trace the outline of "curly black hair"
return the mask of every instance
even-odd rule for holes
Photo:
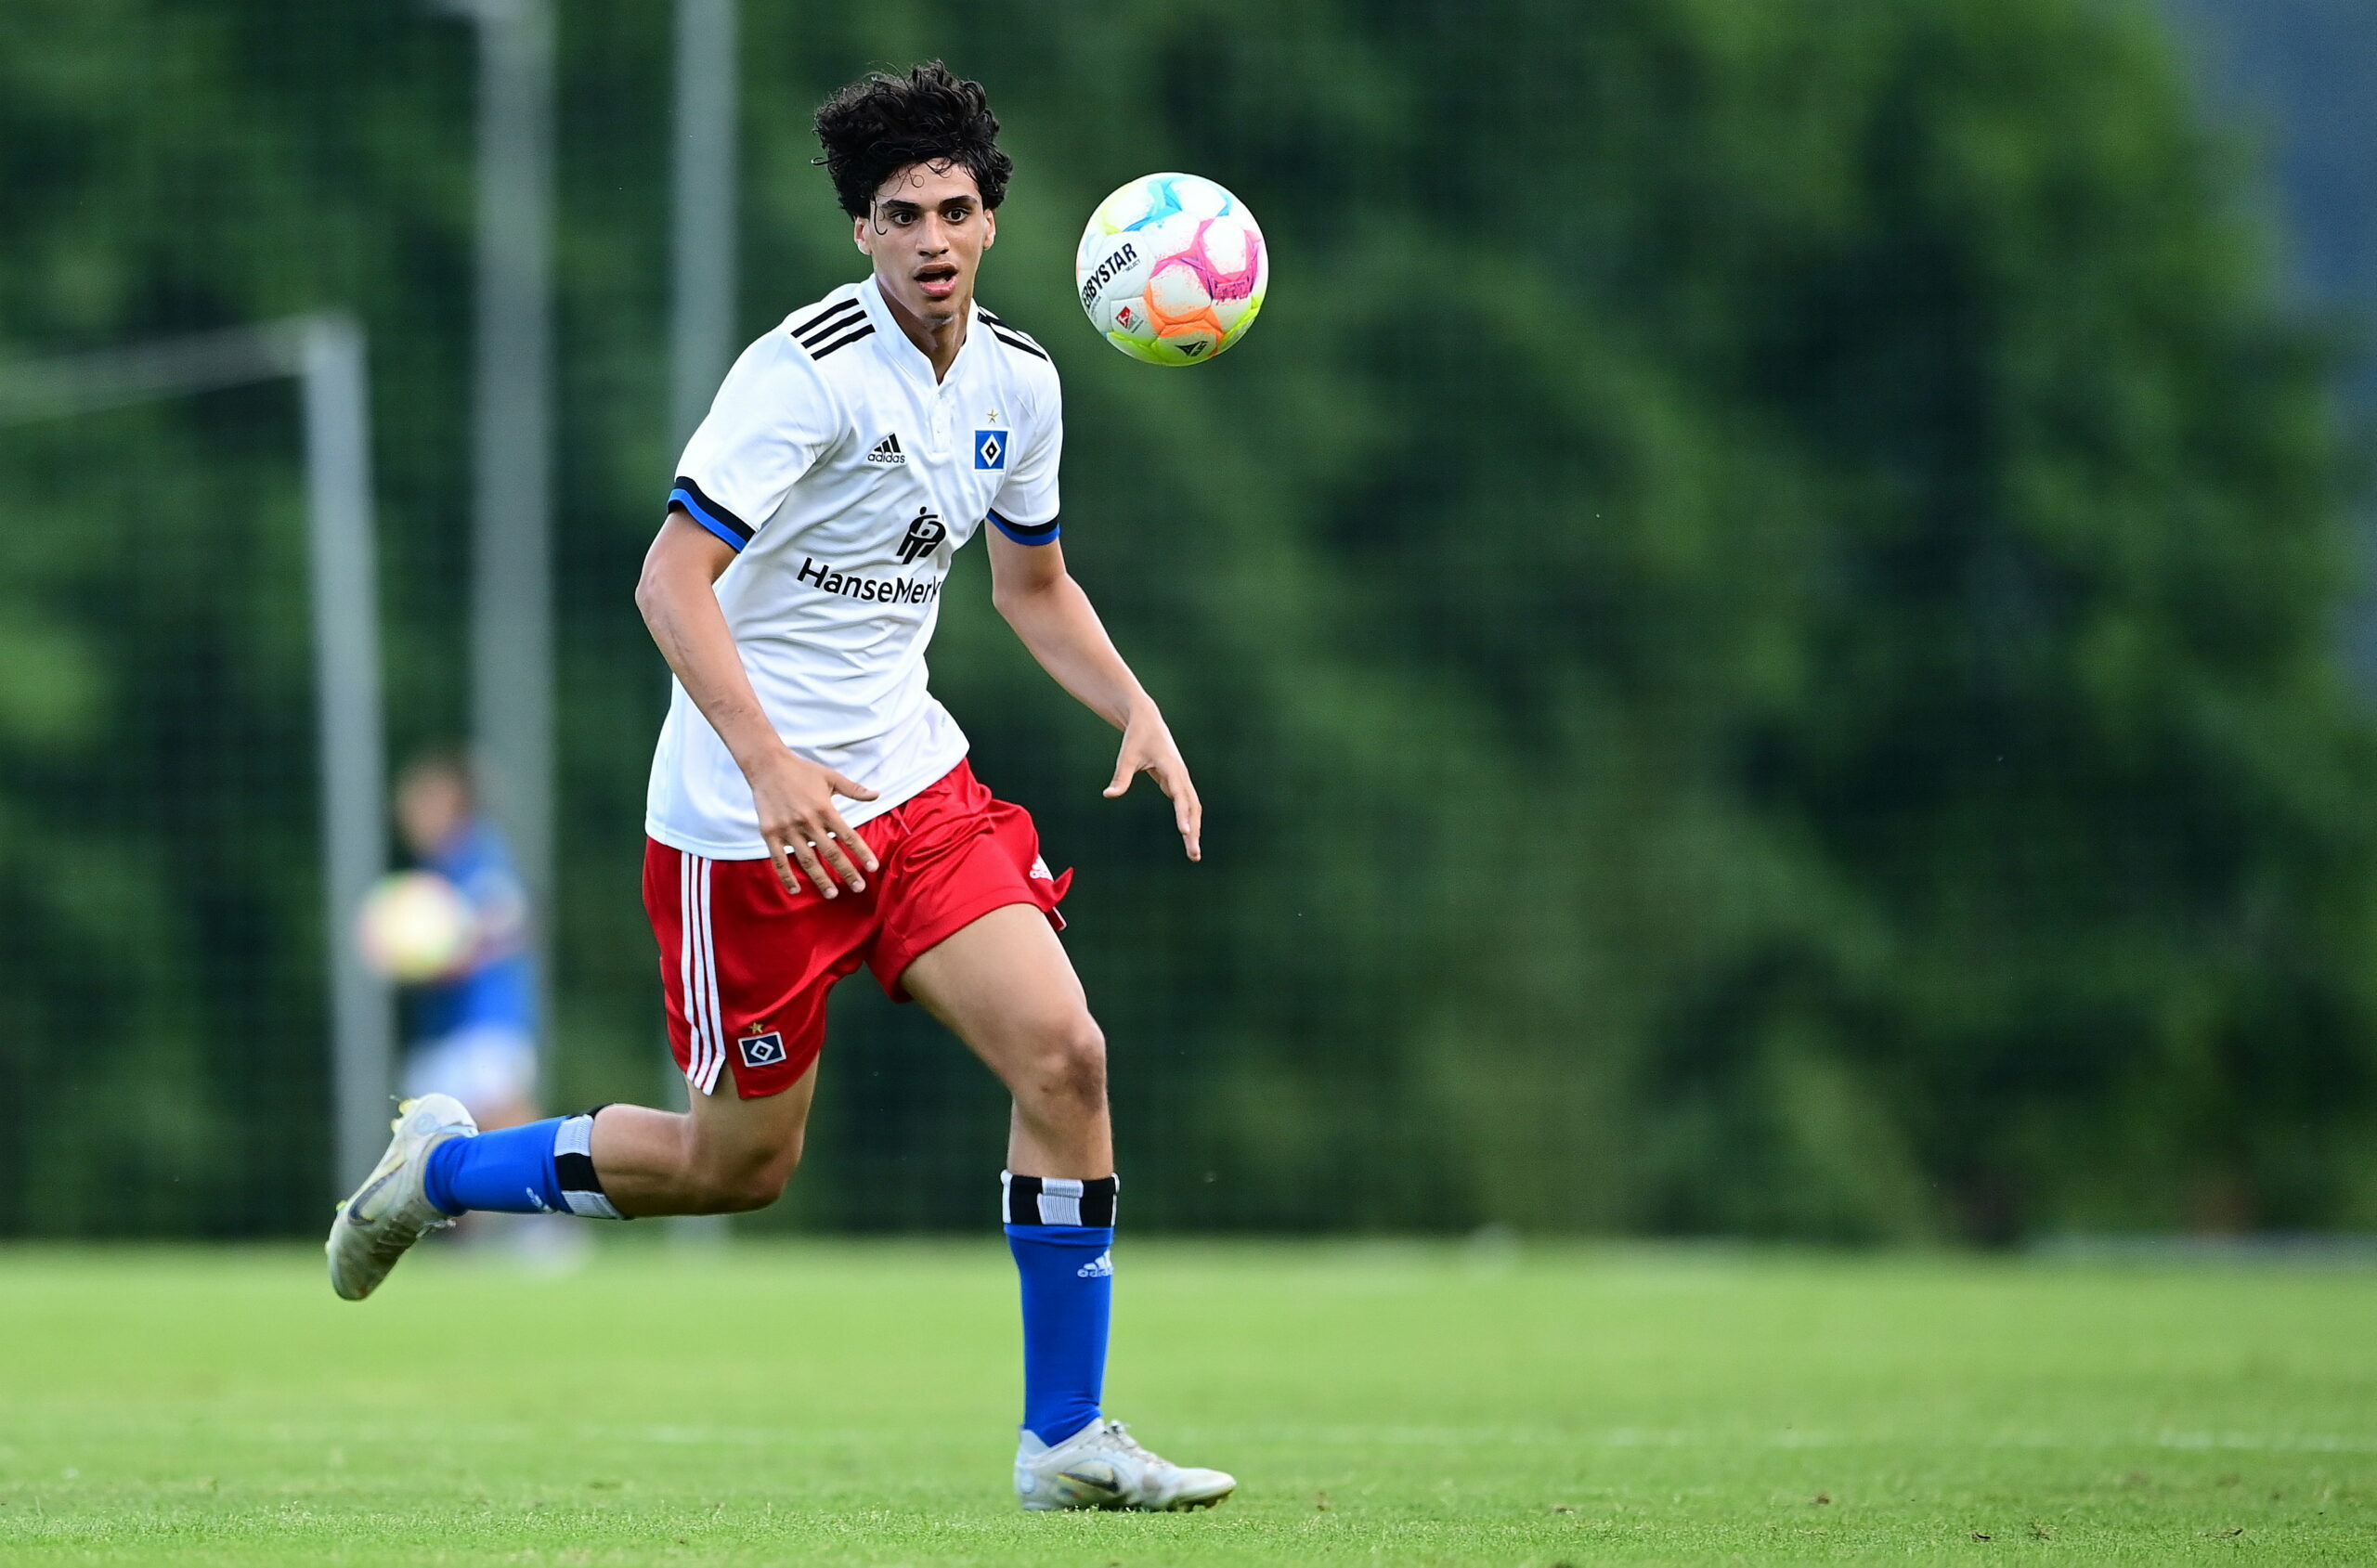
[[[884,182],[901,169],[917,163],[963,166],[974,176],[985,208],[995,209],[1002,201],[1014,166],[995,144],[998,123],[979,83],[958,78],[938,59],[913,67],[904,76],[875,72],[836,93],[816,112],[813,125],[825,154],[813,162],[827,168],[842,209],[853,217],[865,217]]]

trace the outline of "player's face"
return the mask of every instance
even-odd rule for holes
[[[871,213],[853,223],[858,248],[872,259],[878,286],[888,300],[911,316],[936,326],[962,319],[971,304],[979,261],[994,238],[995,215],[983,205],[974,177],[963,165],[919,163],[897,171],[877,192]]]
[[[468,822],[471,810],[469,793],[461,781],[441,768],[426,768],[407,778],[399,788],[395,805],[399,828],[409,849],[417,857],[426,857],[445,848]]]

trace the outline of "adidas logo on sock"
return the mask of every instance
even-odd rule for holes
[[[871,450],[866,459],[869,463],[882,465],[905,465],[905,457],[895,434],[888,434]]]
[[[1113,1273],[1110,1251],[1102,1251],[1098,1257],[1077,1270],[1077,1277],[1091,1278],[1111,1276]]]

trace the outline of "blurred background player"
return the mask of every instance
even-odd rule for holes
[[[438,876],[458,894],[468,917],[458,957],[439,972],[410,986],[407,998],[408,1048],[400,1079],[404,1098],[442,1092],[463,1103],[481,1128],[510,1128],[538,1116],[537,1004],[526,938],[530,914],[525,891],[498,832],[482,812],[469,765],[460,753],[443,748],[418,756],[401,771],[395,793],[395,813],[405,846],[417,869]]]

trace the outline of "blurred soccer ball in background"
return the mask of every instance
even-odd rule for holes
[[[1244,334],[1261,309],[1267,283],[1268,257],[1258,224],[1230,192],[1212,181],[1184,174],[1157,174],[1132,180],[1111,194],[1092,214],[1077,251],[1076,278],[1080,299],[1095,329],[1120,351],[1149,363],[1178,367],[1214,357]]]
[[[432,872],[415,870],[393,874],[382,879],[364,901],[357,922],[357,940],[367,961],[382,975],[401,984],[432,980],[456,968],[471,952],[476,936],[472,907],[452,882]]]

